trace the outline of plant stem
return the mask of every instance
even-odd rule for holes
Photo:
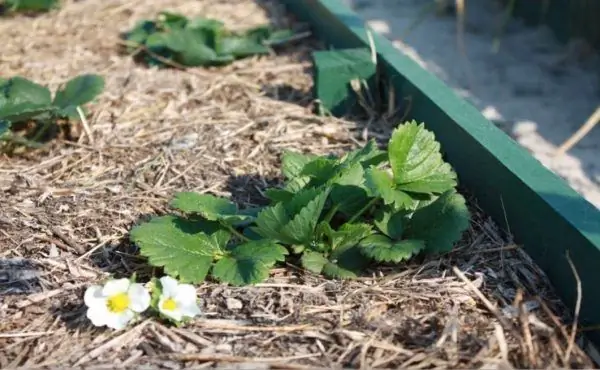
[[[373,198],[372,200],[367,203],[367,204],[351,217],[347,223],[351,223],[355,221],[363,214],[371,208],[379,199],[380,198]]]
[[[223,226],[229,231],[236,236],[242,240],[249,243],[250,239],[242,234],[230,225],[224,222],[221,222],[222,227]]]

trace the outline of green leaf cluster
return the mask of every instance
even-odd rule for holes
[[[104,89],[104,80],[101,76],[90,74],[84,74],[69,80],[64,86],[57,90],[53,98],[48,88],[22,77],[17,76],[6,80],[0,79],[0,140],[28,144],[35,146],[37,141],[59,120],[78,119],[77,107],[81,107],[95,99]],[[18,139],[11,130],[24,125],[32,121],[35,127],[30,135],[32,139]]]
[[[374,141],[341,157],[285,152],[282,157],[282,174],[286,180],[284,186],[266,190],[270,204],[259,209],[241,210],[229,200],[210,195],[187,192],[177,194],[170,205],[182,214],[157,217],[133,228],[131,238],[152,265],[162,267],[170,274],[191,282],[201,282],[209,273],[220,281],[240,285],[260,282],[268,276],[269,268],[279,262],[299,263],[305,270],[335,278],[353,278],[372,263],[399,264],[422,252],[435,253],[450,251],[469,225],[470,215],[463,196],[456,192],[457,176],[451,166],[443,160],[439,144],[425,126],[412,121],[398,126],[393,132],[386,151],[379,149]]]
[[[52,10],[58,6],[58,0],[4,0],[0,5],[2,5],[10,12],[44,12]]]
[[[189,67],[225,65],[237,59],[270,53],[270,45],[281,42],[293,35],[291,30],[275,30],[268,26],[255,27],[242,33],[235,33],[227,30],[221,21],[208,18],[196,18],[190,19],[180,14],[169,12],[161,12],[156,19],[139,21],[132,29],[123,35],[128,53],[134,53],[150,66],[165,66],[165,60]]]

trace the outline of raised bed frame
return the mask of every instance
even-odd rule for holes
[[[445,84],[395,48],[390,41],[371,31],[372,41],[377,54],[378,75],[393,87],[397,106],[410,97],[411,105],[407,118],[424,122],[440,142],[447,159],[457,171],[461,184],[477,198],[478,205],[502,227],[509,231],[548,276],[564,303],[571,309],[575,309],[577,298],[577,283],[568,258],[572,260],[582,284],[582,297],[579,326],[600,328],[600,294],[595,294],[595,284],[600,283],[600,211],[575,192],[567,183],[540,164],[535,158],[487,119],[473,106],[458,96]],[[332,49],[371,48],[365,22],[340,0],[280,0],[297,19],[309,24],[314,34]],[[596,347],[600,347],[600,329],[587,331],[586,335]]]

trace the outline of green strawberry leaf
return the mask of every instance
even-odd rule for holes
[[[281,203],[276,203],[275,205],[267,207],[260,211],[255,221],[257,227],[252,229],[254,232],[266,238],[277,240],[287,244],[293,244],[296,242],[281,232],[281,231],[290,220],[290,218],[287,213],[283,204]]]
[[[381,208],[376,212],[374,222],[375,226],[384,234],[389,237],[393,239],[397,239],[401,237],[403,233],[404,229],[404,219],[406,215],[405,212],[399,211],[395,211],[391,206],[385,206]]]
[[[305,165],[313,160],[317,158],[317,156],[310,154],[304,154],[292,151],[285,151],[282,156],[281,161],[281,169],[282,173],[286,179],[293,179],[299,176]]]
[[[332,176],[335,172],[337,168],[337,161],[333,159],[324,157],[319,157],[307,163],[306,163],[299,174],[299,176],[305,176],[310,178],[310,186],[319,186],[325,184]]]
[[[340,229],[331,233],[332,245],[332,250],[335,251],[339,249],[343,249],[344,250],[348,248],[353,247],[359,244],[361,240],[369,236],[372,232],[372,228],[370,225],[363,223],[352,224],[346,223],[340,227]]]
[[[148,37],[158,31],[157,25],[154,21],[142,20],[137,23],[131,31],[125,33],[122,38],[136,45],[127,46],[127,52],[133,52],[140,46],[145,44]]]
[[[338,211],[350,217],[364,207],[370,200],[366,191],[362,186],[346,185],[339,185],[335,184],[332,188],[330,196],[333,206],[337,207],[337,211]]]
[[[316,226],[326,200],[329,193],[329,189],[323,189],[309,188],[299,192],[289,201],[284,203],[279,202],[272,206],[267,207],[260,212],[256,219],[256,223],[257,227],[254,231],[266,238],[274,239],[286,244],[310,244],[314,235]]]
[[[21,102],[16,104],[12,104],[12,102],[7,102],[9,103],[0,107],[0,120],[4,120],[12,122],[20,122],[32,119],[42,114],[49,113],[55,111],[55,108],[49,105],[41,104],[37,104],[25,102]]]
[[[324,254],[308,250],[304,252],[300,260],[303,268],[316,274],[321,274],[325,265],[329,263],[329,261]]]
[[[209,46],[211,36],[209,30],[199,29],[175,29],[165,35],[165,46],[176,53],[176,61],[185,66],[203,66],[211,64],[219,59],[215,50]]]
[[[361,241],[359,247],[362,253],[366,256],[373,259],[378,262],[389,262],[398,263],[408,259],[417,254],[425,248],[425,243],[421,240],[407,240],[395,241],[383,235],[375,234],[366,238]]]
[[[268,37],[264,40],[265,45],[270,45],[279,44],[284,42],[288,40],[292,37],[294,36],[294,32],[292,30],[285,29],[281,30],[276,30],[272,31]]]
[[[212,264],[213,260],[226,253],[226,246],[231,236],[228,232],[224,230],[215,222],[195,222],[176,216],[164,216],[154,218],[147,222],[134,227],[131,231],[130,238],[140,249],[140,253],[148,259],[151,265],[164,268],[166,273],[173,276],[178,276],[181,281],[196,283],[204,280]]]
[[[214,266],[212,270],[213,276],[223,282],[226,282],[236,286],[259,283],[267,278],[269,274],[269,270],[277,261],[284,261],[288,251],[282,246],[269,241],[250,241],[233,248],[228,255],[220,259]]]
[[[218,49],[220,55],[231,55],[236,58],[241,58],[256,55],[265,54],[269,54],[270,50],[269,48],[261,43],[246,37],[232,35],[221,39]]]
[[[426,130],[423,124],[418,124],[414,121],[400,126],[393,131],[388,147],[389,159],[392,168],[396,189],[418,193],[442,193],[457,186],[456,175],[450,164],[443,161],[440,151],[440,144],[435,139],[433,132]]]
[[[375,197],[381,197],[386,205],[393,205],[397,208],[403,208],[411,204],[412,198],[406,193],[400,190],[396,189],[396,187],[391,176],[386,171],[375,168],[370,168],[366,170],[365,177],[365,184],[371,195]]]
[[[313,240],[317,223],[323,210],[326,201],[331,189],[327,188],[322,190],[300,210],[291,219],[279,232],[288,239],[294,242],[289,244],[310,244]]]
[[[451,250],[454,243],[460,240],[463,232],[469,227],[470,219],[470,213],[465,203],[464,197],[453,190],[444,193],[438,198],[430,204],[415,211],[412,216],[408,224],[405,234],[406,238],[422,240],[425,242],[427,251],[432,252],[445,252]]]
[[[271,189],[267,189],[264,193],[265,196],[274,203],[281,202],[287,202],[291,200],[294,196],[294,192],[282,189],[274,188],[269,188]]]
[[[223,32],[224,28],[224,23],[220,21],[215,19],[203,18],[194,18],[188,22],[186,28],[191,29],[198,29],[211,30],[214,32]]]
[[[6,96],[9,102],[13,104],[27,103],[39,106],[48,106],[52,103],[51,93],[49,89],[39,84],[21,77],[13,77],[6,82],[5,89]]]
[[[357,149],[346,154],[342,159],[342,163],[353,163],[357,162],[361,164],[365,169],[372,166],[376,166],[388,160],[388,156],[387,152],[382,150],[378,149],[375,141],[371,138],[364,147]]]
[[[358,246],[355,246],[348,244],[335,249],[329,257],[329,262],[324,266],[322,271],[324,275],[333,278],[339,278],[343,279],[350,278],[356,278],[358,273],[364,269],[368,265],[369,261],[363,256]]]
[[[309,188],[305,188],[295,193],[291,199],[284,203],[284,206],[288,215],[290,215],[290,218],[299,213],[302,209],[308,205],[308,203],[322,193],[322,189],[313,187]]]
[[[224,198],[218,197],[208,194],[203,194],[192,192],[180,192],[176,194],[171,202],[171,206],[185,213],[192,214],[197,214],[210,221],[221,221],[231,225],[250,221],[254,219],[253,214],[245,214],[239,210],[236,204]]]
[[[71,107],[75,107],[83,105],[92,101],[103,91],[105,84],[102,76],[90,74],[86,74],[75,77],[66,83],[65,87],[57,91],[53,103],[57,107],[64,109]]]

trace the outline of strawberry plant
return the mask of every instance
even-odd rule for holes
[[[102,77],[95,75],[81,75],[70,80],[52,96],[48,88],[22,77],[14,77],[7,80],[0,79],[0,143],[4,142],[8,146],[12,144],[22,144],[32,147],[38,147],[40,142],[51,129],[57,129],[60,122],[64,123],[80,117],[77,108],[84,110],[81,106],[93,100],[104,89],[104,81]],[[17,131],[23,131],[25,135],[18,135]]]
[[[53,9],[58,6],[58,0],[5,0],[0,3],[5,10],[9,12],[45,12]]]
[[[379,150],[374,141],[341,157],[285,152],[282,158],[282,173],[285,179],[284,187],[267,189],[265,193],[271,204],[265,207],[242,209],[228,199],[186,191],[176,194],[171,204],[178,214],[159,216],[133,227],[130,237],[152,265],[164,268],[167,273],[189,282],[201,282],[209,273],[218,280],[236,285],[253,284],[266,279],[272,266],[283,261],[298,263],[307,270],[334,278],[353,278],[371,263],[401,263],[420,253],[436,253],[449,251],[469,226],[470,216],[463,196],[456,192],[457,178],[451,166],[443,160],[439,144],[432,133],[412,120],[394,129],[387,150]]]
[[[136,55],[151,66],[163,66],[171,62],[186,66],[205,66],[224,65],[237,59],[254,55],[267,54],[271,51],[270,45],[282,42],[289,38],[293,33],[289,30],[274,30],[267,26],[263,26],[250,29],[242,33],[235,33],[226,29],[223,23],[215,19],[203,18],[189,19],[183,15],[167,12],[161,12],[155,20],[143,20],[137,23],[134,28],[122,36],[126,45],[127,51]]]

